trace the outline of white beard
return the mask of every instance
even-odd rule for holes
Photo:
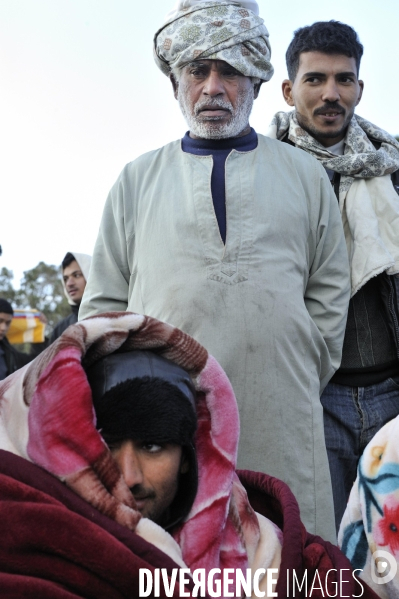
[[[237,106],[235,110],[229,101],[217,99],[210,99],[207,101],[197,102],[194,106],[190,106],[188,100],[188,96],[179,84],[178,95],[178,100],[182,113],[185,118],[191,132],[198,137],[206,139],[222,139],[236,137],[247,127],[254,100],[254,89],[252,86],[248,89],[239,91],[237,98]],[[220,122],[220,117],[201,117],[199,110],[206,106],[217,106],[229,110],[231,114],[230,122],[224,123]]]

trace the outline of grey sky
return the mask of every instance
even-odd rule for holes
[[[168,80],[156,67],[152,57],[152,41],[154,33],[173,4],[162,0],[147,2],[131,0],[0,0],[0,64],[2,87],[0,102],[1,135],[0,142],[2,173],[0,184],[1,199],[0,244],[4,247],[0,265],[13,269],[17,279],[41,260],[59,264],[67,250],[92,253],[105,198],[110,188],[124,165],[142,153],[160,146],[183,135],[186,129]],[[269,29],[275,75],[262,89],[254,108],[251,123],[259,133],[265,132],[274,112],[286,109],[281,93],[281,82],[286,76],[284,53],[295,29],[318,20],[337,19],[354,26],[366,48],[360,73],[365,82],[365,92],[357,113],[394,134],[399,134],[398,96],[399,80],[397,75],[398,49],[398,0],[336,0],[332,2],[287,0],[279,2],[260,0],[260,13]]]

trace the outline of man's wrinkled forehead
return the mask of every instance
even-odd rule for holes
[[[200,69],[207,71],[216,70],[220,72],[228,70],[236,74],[241,76],[245,76],[233,66],[227,62],[223,60],[217,59],[197,59],[199,60],[194,60],[184,66],[181,70]]]

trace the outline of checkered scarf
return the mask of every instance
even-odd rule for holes
[[[271,52],[268,32],[262,19],[248,8],[241,6],[238,2],[224,1],[212,1],[196,3],[192,2],[183,2],[162,27],[156,33],[154,39],[154,57],[157,65],[167,77],[173,68],[181,68],[195,60],[206,59],[217,59],[225,61],[245,76],[256,77],[266,82],[273,76],[273,68],[270,62]]]
[[[288,134],[288,139],[298,147],[313,155],[325,167],[341,174],[339,192],[339,201],[348,253],[351,266],[352,296],[371,278],[385,271],[391,275],[399,273],[399,200],[391,182],[390,174],[399,169],[399,143],[388,133],[357,115],[352,118],[345,139],[345,153],[341,156],[333,155],[299,125],[294,111],[288,113],[278,112],[274,117],[266,134],[270,137],[281,140]],[[377,151],[370,139],[378,141],[381,145]]]
[[[331,153],[300,126],[297,120],[295,110],[288,113],[282,112],[277,112],[271,123],[268,135],[281,140],[288,132],[288,138],[298,147],[311,154],[321,162],[325,167],[341,174],[340,187],[340,194],[348,191],[355,179],[378,177],[392,173],[399,169],[399,142],[386,132],[356,114],[350,122],[345,140],[345,155],[337,156]],[[377,151],[369,138],[381,142],[381,146]]]

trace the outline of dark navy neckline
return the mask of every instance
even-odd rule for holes
[[[225,166],[228,155],[234,150],[243,153],[252,151],[258,146],[258,138],[256,132],[251,128],[250,132],[244,136],[218,140],[204,139],[192,139],[189,135],[189,131],[182,139],[181,145],[183,152],[199,156],[212,156],[213,160],[213,164],[211,176],[211,191],[215,214],[218,224],[221,238],[225,244],[226,240],[227,231],[226,212]]]
[[[182,147],[183,151],[191,153],[197,153],[198,150],[207,151],[210,153],[217,151],[235,150],[248,151],[256,148],[258,140],[257,134],[253,128],[251,128],[250,132],[245,136],[222,139],[194,139],[190,137],[189,132],[186,132],[185,136],[182,139]]]

